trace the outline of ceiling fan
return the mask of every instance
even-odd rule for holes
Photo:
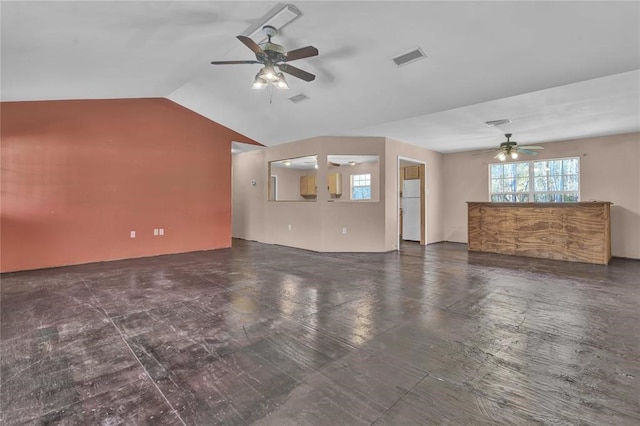
[[[501,143],[499,148],[494,158],[497,158],[501,161],[505,161],[509,157],[512,159],[517,159],[519,153],[530,155],[534,156],[538,154],[535,150],[541,150],[545,148],[541,146],[530,145],[524,146],[518,146],[517,141],[511,141],[510,139],[512,135],[511,133],[506,133],[505,136],[507,139],[506,141]]]
[[[254,52],[257,60],[223,61],[212,61],[211,64],[216,65],[245,64],[263,64],[264,66],[255,77],[252,88],[257,89],[262,89],[266,87],[270,84],[274,87],[281,89],[288,89],[288,85],[283,74],[285,73],[309,82],[315,80],[315,75],[288,64],[288,62],[318,55],[318,49],[312,46],[308,46],[290,51],[286,52],[282,46],[271,42],[271,37],[275,35],[277,31],[275,27],[266,24],[262,29],[268,40],[263,43],[257,44],[249,37],[242,35],[236,36],[242,43]]]

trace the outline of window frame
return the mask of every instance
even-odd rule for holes
[[[488,164],[488,192],[490,202],[503,203],[521,203],[525,202],[536,203],[562,203],[579,202],[581,198],[581,191],[580,178],[581,174],[580,159],[579,155],[570,157],[565,157],[534,160],[507,162],[497,162]],[[561,161],[564,160],[577,160],[577,190],[549,191],[535,191],[535,163],[540,162]],[[517,163],[524,163],[528,164],[528,191],[512,192],[492,192],[492,179],[499,179],[492,176],[492,166],[497,165],[514,164]],[[541,195],[543,194],[560,195],[563,199],[562,201],[536,201],[536,195]],[[500,196],[504,197],[512,195],[514,200],[508,201],[501,200],[495,202],[493,196]],[[577,194],[577,200],[565,201],[565,195]],[[526,195],[528,199],[525,201],[518,200],[518,195]],[[563,175],[560,176],[575,176],[573,175]]]
[[[372,190],[372,173],[357,173],[355,174],[350,174],[350,201],[371,201],[373,197]],[[369,189],[369,198],[353,198],[354,192],[353,194],[354,187],[366,188],[367,186]],[[354,177],[367,176],[366,181],[368,181],[368,185],[354,185]]]

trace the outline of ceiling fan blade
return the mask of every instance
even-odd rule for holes
[[[532,150],[541,150],[545,148],[541,146],[536,146],[528,145],[526,146],[520,146],[520,148]]]
[[[301,79],[308,82],[315,80],[315,75],[312,74],[300,69],[287,64],[277,64],[278,68],[283,72],[291,75]]]
[[[212,61],[211,64],[216,65],[241,64],[257,64],[261,62],[254,60],[239,60],[237,61]]]
[[[534,156],[539,154],[535,151],[534,151],[527,149],[519,148],[518,147],[517,152],[522,153]]]
[[[257,44],[249,37],[241,35],[238,35],[237,38],[239,40],[255,53],[257,55],[264,55],[264,52],[261,47]]]
[[[338,167],[342,165],[339,163],[337,163],[329,161],[329,165],[334,167]]]
[[[291,61],[311,57],[319,55],[318,49],[312,46],[309,46],[297,49],[287,52],[285,61]]]
[[[498,158],[503,154],[504,154],[502,150],[501,150],[492,158]]]

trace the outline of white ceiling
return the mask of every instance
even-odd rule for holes
[[[469,2],[405,1],[293,1],[303,14],[273,39],[290,50],[309,45],[319,48],[320,56],[297,61],[293,64],[318,76],[310,84],[289,76],[290,91],[276,91],[270,104],[268,91],[250,90],[250,84],[260,65],[212,66],[210,60],[254,59],[252,53],[235,38],[278,3],[269,1],[155,1],[70,2],[1,1],[1,89],[3,101],[65,99],[165,97],[269,146],[315,136],[349,135],[385,136],[442,152],[487,148],[501,143],[503,132],[512,132],[519,143],[539,143],[583,137],[640,131],[640,1],[473,1]],[[417,47],[422,48],[428,58],[399,68],[390,58]],[[495,129],[485,126],[484,121],[508,118],[513,122]],[[310,99],[296,105],[286,99],[301,92]]]

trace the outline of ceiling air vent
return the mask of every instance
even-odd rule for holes
[[[507,119],[500,119],[498,120],[494,120],[485,122],[486,125],[490,127],[493,127],[502,125],[506,124],[511,123],[511,120]]]
[[[309,99],[305,94],[301,93],[288,98],[288,99],[295,104],[302,102]]]
[[[426,56],[423,51],[419,48],[418,48],[397,56],[393,58],[394,63],[399,67],[403,66],[416,61],[426,58]]]

